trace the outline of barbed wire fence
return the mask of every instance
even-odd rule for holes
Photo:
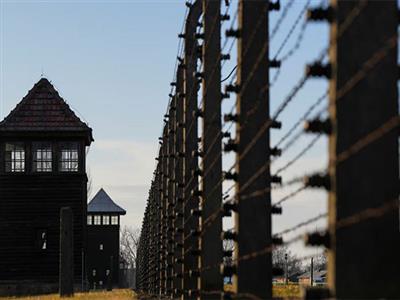
[[[328,252],[328,283],[326,288],[306,289],[305,298],[399,298],[400,235],[399,230],[399,155],[398,140],[400,123],[398,101],[398,11],[396,1],[296,1],[225,1],[198,0],[188,2],[178,55],[162,133],[159,139],[160,146],[143,221],[137,257],[137,290],[155,297],[190,299],[272,299],[272,277],[283,274],[284,270],[272,267],[272,253],[275,249],[300,244],[318,247]],[[325,22],[329,27],[328,44],[315,54],[313,63],[304,64],[294,60],[300,51],[313,53],[308,25],[313,22]],[[294,218],[301,205],[310,207],[311,197],[322,203],[326,196],[326,210],[313,215],[306,212]],[[304,73],[288,72],[296,65],[305,68]],[[227,291],[224,284],[227,277],[232,279],[233,287]],[[222,241],[233,241],[233,249],[224,249]],[[306,253],[299,260],[308,260],[312,255]],[[270,20],[275,20],[274,25],[269,29]]]

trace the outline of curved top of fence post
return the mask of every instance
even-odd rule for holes
[[[197,22],[199,19],[202,13],[202,0],[197,0],[191,5],[186,21],[186,29],[187,29],[189,25],[188,23],[191,22]]]
[[[193,42],[194,38],[194,35],[196,31],[197,23],[202,13],[202,0],[197,0],[191,5],[185,24],[185,52],[191,52],[193,47],[193,45],[187,44],[188,40]]]

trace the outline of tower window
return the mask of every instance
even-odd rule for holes
[[[38,172],[51,172],[52,170],[52,148],[50,143],[33,143],[33,171]]]
[[[109,225],[110,221],[110,217],[105,215],[103,217],[103,225]]]
[[[7,143],[5,146],[5,171],[8,172],[24,172],[25,170],[25,153],[24,144],[22,143]]]
[[[79,159],[78,144],[76,143],[63,143],[62,145],[61,143],[60,156],[60,171],[65,172],[78,172],[79,168]]]
[[[47,250],[47,230],[41,229],[36,231],[36,245],[37,249],[42,251]]]
[[[111,224],[114,225],[118,225],[118,216],[111,216]]]
[[[99,215],[95,215],[93,220],[93,224],[96,225],[101,225],[101,216]]]
[[[92,217],[93,216],[89,215],[87,217],[87,223],[88,225],[92,225]]]

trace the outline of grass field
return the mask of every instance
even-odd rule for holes
[[[274,285],[273,288],[273,297],[294,298],[300,297],[301,293],[301,287],[297,284],[290,284],[288,285]],[[232,285],[225,285],[225,291],[230,292],[228,291],[233,291],[233,289]]]
[[[118,289],[111,292],[100,292],[80,293],[76,293],[73,298],[68,298],[66,299],[83,300],[136,300],[135,293],[130,290],[126,289]],[[300,286],[296,284],[291,284],[287,285],[273,285],[273,297],[292,298],[296,298],[300,297]],[[23,300],[53,300],[62,299],[57,295],[48,295],[44,296],[17,297],[0,297],[0,300],[8,300],[12,299]],[[227,291],[232,291],[232,286],[226,284],[225,289]]]
[[[86,300],[129,300],[136,299],[135,294],[131,290],[125,289],[117,289],[110,292],[100,292],[80,293],[76,293],[74,297],[68,298],[61,298],[57,295],[36,296],[22,297],[0,297],[0,300],[18,299],[19,300],[50,300],[63,299]]]
[[[273,297],[284,297],[295,298],[300,297],[301,293],[301,286],[300,286],[297,284],[290,284],[288,285],[274,285],[273,288]]]

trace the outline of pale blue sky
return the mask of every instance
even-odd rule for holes
[[[50,1],[0,1],[0,118],[5,117],[40,77],[42,72],[52,82],[63,97],[72,107],[93,128],[95,141],[89,153],[88,163],[95,190],[103,186],[113,198],[129,211],[123,223],[136,226],[140,225],[148,188],[152,174],[157,146],[157,138],[161,131],[162,117],[165,111],[177,52],[178,38],[186,8],[183,1]],[[328,26],[324,24],[308,24],[300,49],[282,67],[282,73],[271,92],[272,113],[304,72],[305,63],[315,60],[328,41]],[[324,194],[310,191],[285,208],[283,217],[274,217],[276,229],[283,229],[326,209],[326,199]],[[326,80],[311,80],[282,115],[283,129],[272,134],[272,145],[297,119],[326,88]],[[322,140],[304,159],[283,175],[284,180],[326,166],[326,140]],[[303,0],[296,1],[271,44],[271,57],[275,54],[305,3]],[[275,169],[296,154],[313,137],[305,137],[277,163]],[[303,17],[282,53],[287,53],[294,46]],[[282,12],[271,12],[271,29]],[[227,74],[235,63],[234,59],[223,67],[223,74]],[[224,110],[229,109],[233,102],[224,103]],[[312,5],[319,4],[320,0],[312,0]],[[276,194],[276,199],[286,191]],[[288,1],[281,1],[283,7]]]
[[[57,87],[66,100],[76,108],[94,128],[96,138],[110,137],[128,139],[132,138],[149,141],[154,141],[154,132],[158,132],[161,124],[157,121],[165,108],[165,100],[168,93],[168,83],[171,79],[176,53],[177,34],[183,17],[184,9],[181,3],[164,1],[155,2],[149,1],[122,3],[85,2],[53,1],[26,1],[15,4],[11,0],[3,4],[2,19],[2,48],[3,64],[2,71],[4,90],[2,94],[3,104],[3,117],[40,77],[42,71]]]

